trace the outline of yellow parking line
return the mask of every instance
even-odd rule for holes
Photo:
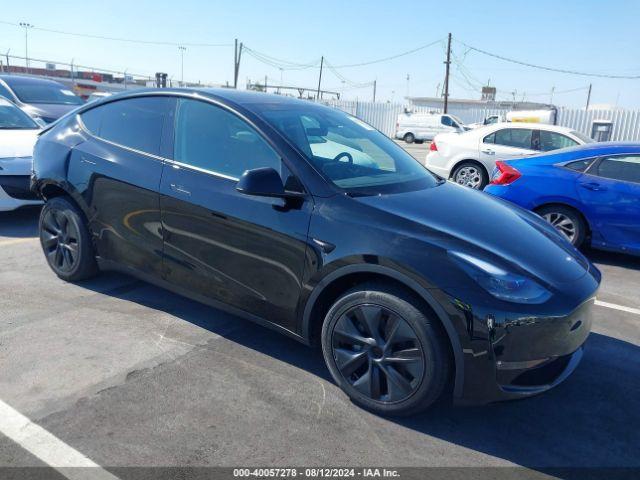
[[[36,237],[30,237],[28,238],[18,238],[9,240],[1,241],[0,242],[0,247],[12,245],[16,244],[32,242],[40,240]]]

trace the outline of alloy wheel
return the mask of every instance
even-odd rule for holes
[[[477,167],[471,166],[464,166],[457,171],[455,175],[454,181],[459,184],[464,186],[473,188],[478,189],[482,182],[482,175],[480,171]]]
[[[78,259],[79,247],[79,234],[76,225],[65,212],[52,209],[46,212],[44,217],[40,234],[43,248],[50,264],[59,271],[67,272],[72,270]]]
[[[543,218],[549,222],[553,226],[571,242],[573,243],[576,237],[577,231],[576,225],[573,220],[566,215],[562,213],[556,212],[548,212],[543,215]]]
[[[332,352],[337,368],[344,379],[355,389],[370,399],[386,403],[399,402],[408,398],[419,388],[425,373],[425,354],[416,333],[407,321],[393,311],[381,306],[370,304],[361,304],[347,310],[337,321],[332,334]]]

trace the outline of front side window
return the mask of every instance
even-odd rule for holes
[[[82,99],[76,95],[70,90],[61,85],[44,83],[37,83],[16,83],[12,88],[17,97],[24,103],[31,104],[53,104],[80,105],[84,103]]]
[[[175,132],[174,159],[182,163],[237,179],[247,170],[265,167],[272,167],[282,174],[280,157],[251,126],[234,114],[222,108],[203,101],[187,99],[179,99],[178,104]]]
[[[566,136],[559,133],[550,131],[540,130],[539,133],[539,150],[544,152],[549,151],[565,148],[576,146],[578,145],[578,142]]]
[[[453,121],[450,117],[446,116],[442,116],[441,119],[441,123],[446,126],[454,126],[454,122]]]
[[[153,155],[159,155],[163,125],[167,116],[172,114],[172,99],[165,97],[141,97],[116,101],[102,105],[82,113],[80,116],[85,127],[93,134],[107,141]]]
[[[337,110],[312,104],[278,103],[256,105],[259,114],[295,146],[324,177],[337,186],[356,194],[368,195],[420,189],[438,184],[437,178],[400,147],[372,127],[356,118]]]
[[[640,183],[640,155],[634,155],[630,156],[619,156],[602,158],[596,168],[594,174],[601,177],[616,180],[636,183]]]
[[[484,138],[484,143],[488,143],[523,149],[532,149],[532,138],[533,130],[529,129],[523,129],[507,128],[505,129],[498,130]]]
[[[13,104],[3,98],[0,98],[0,130],[19,129],[39,129],[38,125],[25,113]]]

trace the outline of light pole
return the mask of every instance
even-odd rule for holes
[[[28,29],[35,27],[31,24],[26,22],[20,22],[19,25],[25,29],[25,59],[27,72],[29,72],[29,67],[28,48]]]
[[[181,58],[181,87],[184,87],[184,52],[186,51],[186,47],[182,46],[179,46],[178,49],[180,50]]]

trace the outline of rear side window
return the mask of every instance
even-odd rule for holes
[[[546,152],[559,149],[571,147],[578,145],[578,142],[566,136],[556,132],[552,132],[543,130],[539,130],[539,150]]]
[[[579,172],[585,172],[592,163],[594,159],[583,159],[585,160],[580,160],[571,162],[564,165],[564,169],[565,168]]]
[[[532,135],[533,131],[530,129],[521,129],[507,128],[505,129],[498,130],[484,138],[483,142],[488,143],[524,149],[532,149]]]
[[[605,178],[636,183],[640,183],[640,156],[617,156],[615,157],[606,157],[601,159],[594,173],[598,176]]]
[[[187,99],[179,99],[176,120],[174,159],[182,163],[234,178],[238,178],[247,170],[265,167],[271,167],[281,172],[281,158],[251,126],[239,117],[221,108],[206,102]]]
[[[166,117],[171,114],[172,100],[165,97],[143,97],[116,101],[90,110],[81,114],[82,122],[91,133],[107,141],[153,155],[159,155],[162,131],[163,125]]]

